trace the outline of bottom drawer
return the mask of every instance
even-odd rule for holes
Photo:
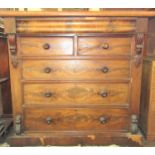
[[[111,131],[127,131],[129,127],[129,123],[128,112],[126,109],[113,109],[85,108],[51,108],[47,107],[41,108],[30,108],[30,107],[24,109],[24,127],[25,131],[46,131],[50,132],[55,131],[69,131],[90,130]]]

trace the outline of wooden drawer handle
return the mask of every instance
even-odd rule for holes
[[[46,50],[50,49],[50,44],[46,43],[43,45],[44,50],[45,49]]]
[[[108,96],[108,92],[106,91],[102,91],[98,94],[101,95],[103,97],[107,97]]]
[[[100,123],[103,124],[107,123],[108,119],[106,116],[101,116],[99,119]]]
[[[109,72],[109,68],[106,66],[105,66],[100,70],[104,73],[108,73]]]
[[[104,43],[102,46],[102,49],[108,49],[109,48],[109,44],[108,43]]]
[[[44,93],[44,96],[48,98],[48,97],[52,97],[53,94],[51,92],[48,92]]]
[[[53,119],[51,118],[53,117],[48,116],[46,119],[47,124],[51,124]]]
[[[49,67],[45,67],[47,68],[44,68],[44,72],[47,73],[49,73],[53,70]]]

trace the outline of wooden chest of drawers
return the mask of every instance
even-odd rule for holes
[[[147,28],[147,18],[125,17],[113,18],[95,14],[91,18],[91,14],[82,14],[78,15],[77,13],[74,17],[62,15],[48,17],[48,16],[32,18],[31,16],[27,17],[5,17],[6,32],[8,33],[8,41],[10,49],[10,63],[12,87],[14,114],[14,123],[16,136],[9,142],[13,145],[25,145],[30,144],[47,145],[45,144],[60,145],[93,144],[108,144],[113,143],[120,144],[124,144],[128,141],[122,139],[125,137],[130,141],[134,141],[131,134],[138,135],[138,128],[139,110],[141,83],[141,63],[145,49],[145,43]]]

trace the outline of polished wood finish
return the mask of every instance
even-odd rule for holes
[[[80,80],[110,80],[114,79],[118,80],[122,79],[126,79],[130,78],[130,61],[128,60],[97,60],[99,61],[93,60],[27,60],[23,61],[23,78],[29,80]]]
[[[29,20],[20,18],[17,21],[17,32],[20,33],[49,33],[75,33],[84,33],[109,32],[134,32],[136,29],[136,24],[135,19],[128,19],[124,20],[120,19],[113,19],[113,18],[109,20],[108,18],[99,18],[95,17],[95,19],[90,17],[91,18],[84,18],[74,17],[74,19],[69,17],[67,18],[52,18],[54,19],[48,18],[44,18],[44,20],[41,20],[39,17],[38,19],[34,21],[33,18],[29,18]]]
[[[58,145],[65,144],[75,144],[79,143],[88,144],[103,144],[104,136],[108,143],[113,142],[116,137],[130,139],[132,142],[141,143],[138,133],[139,108],[140,102],[141,79],[142,63],[143,56],[146,52],[147,24],[146,11],[134,15],[130,14],[120,14],[120,18],[116,16],[119,11],[115,11],[114,17],[107,17],[112,15],[110,10],[109,14],[102,12],[78,12],[68,13],[63,12],[59,13],[45,12],[44,17],[38,17],[39,13],[34,14],[37,15],[32,18],[33,13],[27,13],[31,16],[18,16],[18,14],[14,14],[15,24],[13,20],[8,22],[9,18],[5,17],[5,24],[12,22],[15,28],[11,34],[10,29],[6,29],[9,39],[9,52],[11,75],[12,90],[14,117],[14,127],[16,136],[9,141],[14,145],[20,142],[27,144],[36,141],[35,137],[41,137],[43,134],[42,145],[49,143]],[[147,11],[147,15],[154,12]],[[137,18],[140,14],[142,18]]]
[[[21,105],[22,101],[21,97],[18,96],[22,96],[22,92],[21,85],[20,86],[19,82],[21,79],[21,74],[20,76],[21,68],[20,70],[21,66],[20,68],[21,61],[17,59],[19,57],[19,53],[16,49],[16,44],[12,44],[14,45],[12,46],[11,47],[10,40],[8,40],[9,54],[9,58],[10,74],[11,88],[12,100],[13,116],[15,121],[15,116],[20,113],[22,108]],[[12,43],[16,43],[15,41],[16,39],[15,34],[8,34],[8,39],[11,38]],[[15,61],[19,63],[15,63],[15,64],[19,64],[15,67],[14,65],[12,62],[12,60],[17,60]],[[11,54],[12,48],[15,54],[16,53],[17,54],[13,55]],[[14,57],[15,55],[15,59],[13,59]]]
[[[141,115],[140,125],[142,130],[146,137],[148,141],[154,141],[155,139],[155,124],[153,123],[155,118],[155,83],[155,59],[152,57],[148,57],[144,59],[143,76],[142,88],[141,99],[141,110],[140,117]]]
[[[25,108],[24,113],[24,130],[28,132],[43,131],[41,132],[63,131],[89,131],[87,130],[95,131],[97,130],[102,132],[109,131],[128,131],[129,126],[128,125],[129,118],[128,117],[127,111],[123,109],[103,109],[105,110],[95,108],[91,109],[87,108],[83,109],[73,108],[59,108],[55,109],[45,108],[33,108],[35,109],[29,108]],[[103,124],[100,118],[105,116],[106,120]],[[47,118],[50,117],[52,121],[48,123]]]
[[[151,17],[155,16],[155,11],[153,10],[130,10],[132,9],[126,10],[121,9],[117,10],[109,9],[110,10],[96,11],[59,11],[61,12],[55,11],[36,11],[0,11],[0,16],[3,17],[32,17],[55,17],[62,16],[62,17],[66,16],[70,16],[74,17],[78,16],[89,17],[122,17]]]
[[[111,84],[91,83],[87,84],[78,82],[80,83],[76,84],[78,83],[65,83],[61,84],[57,83],[43,84],[25,84],[23,90],[24,88],[24,103],[27,104],[42,104],[45,106],[46,104],[58,106],[63,105],[81,105],[79,106],[88,105],[106,105],[110,106],[114,105],[127,106],[129,103],[128,99],[129,93],[129,85],[127,84]]]
[[[37,37],[20,37],[22,38],[17,38],[18,42],[18,49],[23,56],[50,56],[67,55],[72,55],[73,53],[73,38],[71,37]]]
[[[131,37],[127,37],[125,36],[121,37],[113,35],[112,37],[82,37],[78,38],[78,54],[81,55],[98,55],[102,56],[107,55],[114,55],[112,56],[124,55],[129,56],[131,53],[131,47],[132,39]]]
[[[136,47],[132,63],[131,64],[131,69],[132,67],[131,73],[131,77],[133,77],[132,79],[132,83],[131,90],[132,88],[131,99],[131,110],[133,113],[137,113],[139,117],[139,114],[140,101],[141,85],[142,69],[142,64],[143,56],[145,55],[146,51],[146,37],[148,37],[144,34],[147,32],[147,26],[145,30],[144,28],[142,32],[137,34],[136,37],[135,41]],[[137,29],[137,30],[141,29],[139,23]],[[146,21],[147,20],[142,21],[145,23]],[[140,22],[142,22],[141,19],[140,20]],[[135,104],[135,103],[139,103],[139,104]],[[137,21],[138,23],[139,21],[139,20]]]

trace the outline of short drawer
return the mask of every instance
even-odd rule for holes
[[[63,105],[114,105],[128,105],[129,91],[129,85],[128,83],[120,84],[116,83],[111,84],[95,83],[54,83],[34,84],[30,84],[26,83],[28,84],[24,84],[24,102],[25,104],[29,104],[58,105],[56,106]]]
[[[130,61],[128,60],[26,60],[24,61],[23,62],[23,78],[26,79],[31,79],[60,80],[114,80],[126,78],[130,78]]]
[[[131,51],[132,37],[114,37],[116,36],[110,37],[97,37],[93,36],[95,37],[79,37],[78,42],[78,54],[81,55],[90,55],[98,56],[96,55],[105,56],[121,56],[119,55],[127,56],[131,55]]]
[[[96,109],[83,108],[85,109],[79,108],[53,108],[45,107],[43,108],[28,108],[24,109],[24,130],[27,131],[42,131],[40,132],[49,131],[49,132],[56,131],[74,131],[83,130],[83,131],[90,130],[94,130],[92,131],[98,130],[103,132],[106,131],[128,131],[129,126],[129,122],[128,113],[126,109],[102,109],[94,108]]]
[[[18,40],[18,49],[22,55],[27,56],[51,56],[68,55],[72,55],[73,53],[73,38],[71,37],[19,37]]]

